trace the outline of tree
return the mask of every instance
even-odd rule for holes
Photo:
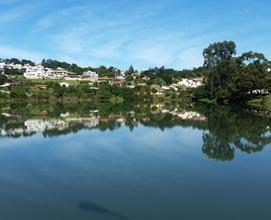
[[[126,75],[132,75],[135,71],[133,66],[131,65],[127,71],[126,70]]]
[[[0,74],[0,85],[3,85],[7,80],[7,76],[3,74]]]
[[[233,57],[236,53],[236,46],[234,42],[230,41],[225,41],[212,44],[203,51],[204,61],[204,66],[208,72],[205,89],[207,91],[196,91],[195,94],[202,98],[202,94],[204,94],[210,99],[216,100],[218,103],[233,102],[246,101],[247,99],[251,99],[256,90],[261,92],[270,89],[271,81],[267,68],[268,70],[268,61],[263,54],[254,52],[247,52],[238,57]]]
[[[130,76],[128,76],[124,79],[128,82],[129,82],[133,81],[133,77],[129,75]]]
[[[232,59],[231,58],[232,56],[236,54],[236,44],[232,41],[223,41],[225,42],[221,42],[210,44],[208,48],[204,49],[203,53],[204,59],[204,66],[210,68],[215,67],[226,60]]]

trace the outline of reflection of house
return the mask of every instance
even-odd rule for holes
[[[37,132],[37,133],[46,131],[47,130],[51,130],[56,129],[60,131],[65,129],[69,127],[68,123],[62,120],[27,120],[25,123],[25,125],[27,133]]]
[[[67,121],[69,123],[80,123],[84,125],[84,127],[91,128],[96,127],[99,123],[99,117],[93,116],[89,117],[85,117],[73,118],[68,118],[64,121]]]
[[[207,118],[199,113],[191,111],[183,111],[179,112],[176,108],[173,112],[169,112],[173,115],[178,117],[183,120],[189,120],[202,121],[206,121],[207,119]]]

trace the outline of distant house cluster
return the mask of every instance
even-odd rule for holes
[[[202,85],[203,85],[204,78],[202,77],[194,77],[196,78],[188,79],[186,78],[182,79],[179,83],[178,81],[178,85],[183,87],[186,88],[196,88]]]
[[[69,75],[70,73],[67,71],[61,68],[57,68],[56,70],[53,70],[49,68],[45,68],[41,65],[35,65],[37,66],[32,66],[28,68],[26,68],[26,70],[24,74],[24,77],[30,79],[61,79]]]
[[[28,63],[24,64],[5,63],[0,61],[0,72],[2,72],[6,69],[14,69],[21,70],[25,78],[30,79],[45,79],[60,80],[64,80],[67,82],[60,82],[60,85],[67,88],[71,85],[66,81],[87,81],[92,87],[95,82],[100,83],[107,83],[111,85],[121,86],[125,86],[132,89],[138,86],[145,86],[150,85],[150,77],[141,73],[136,71],[133,73],[126,74],[122,72],[115,71],[115,76],[99,76],[95,71],[88,70],[80,74],[75,73],[59,67],[55,69],[45,67],[41,64]],[[171,85],[159,85],[154,82],[151,83],[151,87],[154,94],[159,95],[163,95],[165,92],[170,91],[178,92],[180,90],[184,90],[198,87],[204,84],[204,77],[195,77],[193,78],[189,78],[173,79]],[[97,89],[97,87],[93,87],[93,88]],[[270,68],[267,70],[270,71]]]
[[[50,68],[46,68],[40,64],[36,65],[24,64],[25,65],[10,63],[0,62],[0,70],[4,70],[5,68],[9,69],[13,69],[24,70],[24,77],[28,79],[58,79],[73,80],[77,80],[97,82],[98,80],[98,74],[95,72],[91,71],[87,71],[82,74],[83,75],[78,75],[72,72],[71,72],[59,67],[58,68],[54,70]]]
[[[98,80],[98,75],[96,72],[88,71],[84,72],[82,75],[78,75],[72,72],[71,72],[59,67],[55,70],[53,70],[49,68],[45,68],[41,65],[37,65],[26,69],[26,72],[24,73],[24,77],[30,79],[62,79],[69,80],[88,81],[97,82]]]
[[[21,65],[23,64],[18,64],[10,63],[0,62],[0,69],[3,70],[4,68],[13,69],[17,69],[21,70],[22,69],[26,69],[32,66],[29,64]]]

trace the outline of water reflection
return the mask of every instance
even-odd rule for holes
[[[132,131],[139,126],[158,128],[163,131],[176,126],[185,127],[190,127],[202,130],[202,139],[203,141],[202,152],[210,158],[218,160],[227,161],[233,160],[237,149],[242,152],[251,153],[262,151],[267,145],[271,143],[271,135],[270,131],[271,127],[270,114],[263,112],[255,112],[254,110],[242,109],[234,107],[194,106],[187,106],[159,104],[153,105],[144,104],[128,105],[110,105],[98,103],[89,105],[41,105],[25,104],[25,106],[19,105],[10,105],[2,106],[0,118],[0,134],[2,138],[8,137],[13,138],[24,136],[31,136],[40,132],[45,137],[50,137],[75,133],[83,129],[88,130],[98,129],[101,131],[112,130],[126,126]]]
[[[203,132],[203,146],[202,151],[206,154],[211,158],[222,160],[230,160],[234,159],[234,155],[237,148],[242,152],[251,153],[262,151],[264,147],[271,143],[270,122],[270,114],[262,112],[256,112],[252,110],[242,110],[237,108],[219,107],[221,108],[210,108],[206,111],[205,111],[208,116],[208,120],[207,125],[208,131]]]

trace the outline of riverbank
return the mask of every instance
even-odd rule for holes
[[[269,96],[265,96],[255,99],[254,99],[248,102],[248,105],[253,107],[268,111],[270,111],[271,113],[271,95],[267,95]]]

